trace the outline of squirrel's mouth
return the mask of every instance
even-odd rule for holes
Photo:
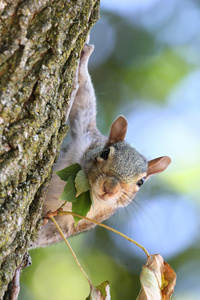
[[[111,192],[107,193],[109,192],[105,192],[102,194],[97,194],[97,196],[99,200],[103,200],[105,202],[113,201],[114,199],[114,201],[118,200],[119,197],[120,199],[121,193],[122,192],[118,193],[120,192],[115,193]]]
[[[106,193],[105,193],[102,195],[97,194],[97,195],[101,200],[106,201],[105,197]]]

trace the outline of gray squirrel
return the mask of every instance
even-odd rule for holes
[[[94,90],[88,70],[88,64],[89,58],[95,47],[86,43],[83,48],[74,82],[74,86],[71,95],[69,114],[69,119],[71,138],[71,142],[68,148],[60,151],[60,155],[58,161],[54,166],[54,172],[47,194],[43,210],[43,217],[49,210],[56,211],[62,204],[58,199],[62,192],[65,184],[55,173],[55,171],[60,170],[74,163],[79,163],[81,167],[86,173],[91,186],[91,190],[93,205],[87,216],[101,222],[113,215],[118,208],[127,206],[135,196],[140,187],[147,179],[151,175],[161,172],[167,168],[171,161],[170,157],[164,156],[148,161],[137,151],[126,142],[124,141],[128,125],[127,121],[123,116],[119,116],[111,125],[110,132],[108,137],[103,136],[96,127],[96,99]],[[73,216],[56,216],[55,217],[64,234],[67,237],[89,230],[95,226],[93,223],[84,220],[80,220],[75,228]],[[39,232],[38,238],[33,244],[31,248],[49,245],[62,240],[60,235],[52,221],[49,221]],[[71,210],[71,203],[68,202],[64,207],[64,210]]]

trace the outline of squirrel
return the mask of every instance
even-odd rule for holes
[[[54,172],[75,163],[80,164],[81,168],[85,171],[91,186],[91,192],[93,204],[87,216],[101,222],[113,215],[118,208],[127,206],[132,200],[144,182],[152,175],[164,171],[172,160],[166,156],[160,157],[149,161],[135,149],[125,141],[128,123],[124,116],[120,116],[112,123],[108,137],[102,135],[96,125],[96,97],[90,76],[88,70],[88,64],[89,58],[94,49],[93,45],[85,43],[80,58],[71,95],[70,108],[66,116],[69,120],[71,139],[70,145],[65,149],[61,149],[58,162],[54,164],[53,171],[54,171],[46,197],[43,209],[43,217],[49,210],[55,211],[63,204],[58,199],[62,192],[65,184]],[[67,237],[92,229],[95,225],[92,223],[81,219],[75,227],[73,217],[69,215],[55,217],[64,234]],[[62,239],[51,219],[47,224],[40,229],[37,240],[33,243],[32,248],[49,245],[61,241]],[[69,211],[71,210],[71,203],[67,202],[64,208]]]

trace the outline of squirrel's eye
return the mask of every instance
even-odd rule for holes
[[[101,153],[100,158],[101,158],[105,160],[107,160],[110,152],[110,148],[107,148]]]
[[[143,186],[143,184],[145,181],[145,177],[142,178],[136,183],[139,188],[142,184]]]

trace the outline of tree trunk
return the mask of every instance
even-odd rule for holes
[[[9,284],[12,280],[16,270],[19,266],[32,240],[36,238],[41,222],[41,212],[46,189],[51,176],[52,166],[58,154],[63,139],[68,129],[65,123],[65,114],[68,104],[74,75],[81,49],[92,26],[97,20],[99,15],[99,0],[41,0],[6,0],[0,2],[0,39],[1,43],[0,54],[0,86],[1,90],[0,111],[0,234],[0,261],[1,265],[0,278],[0,300],[4,297]]]

